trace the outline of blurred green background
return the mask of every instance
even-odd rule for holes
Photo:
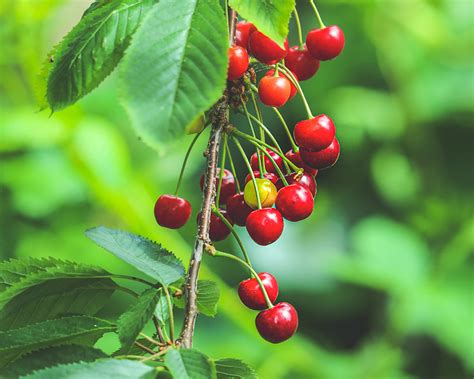
[[[257,269],[272,272],[280,281],[280,299],[294,303],[302,321],[296,338],[276,346],[264,342],[254,330],[255,313],[240,305],[235,288],[245,273],[231,262],[207,259],[201,277],[219,280],[223,285],[217,318],[199,317],[195,346],[214,358],[235,357],[249,362],[263,378],[382,379],[421,378],[471,378],[474,370],[473,260],[474,245],[473,104],[474,3],[470,0],[326,1],[318,2],[326,24],[337,23],[346,33],[346,49],[337,60],[323,63],[315,79],[302,83],[315,113],[328,113],[335,121],[342,148],[341,159],[333,169],[319,173],[315,213],[309,220],[295,224],[286,223],[283,238],[264,249],[245,239]],[[100,224],[127,229],[161,242],[187,262],[192,244],[195,216],[181,232],[164,230],[155,224],[152,208],[157,195],[173,191],[181,161],[192,137],[185,137],[161,156],[139,141],[118,99],[115,73],[99,89],[71,108],[53,115],[37,111],[36,94],[41,66],[50,48],[78,21],[89,0],[1,0],[0,5],[0,258],[50,256],[95,264],[116,272],[128,273],[132,270],[85,239],[84,229]],[[197,214],[200,198],[198,180],[204,166],[202,137],[189,165],[182,194],[191,200]],[[130,304],[126,295],[115,295],[101,315],[113,319]],[[297,98],[282,110],[291,126],[305,115],[301,102]],[[306,1],[297,1],[305,31],[317,25]],[[285,134],[269,112],[264,119],[284,142]],[[119,343],[110,335],[98,342],[104,350],[112,351]],[[221,250],[237,251],[231,239],[219,245]],[[290,42],[297,42],[293,22]],[[241,180],[244,175],[243,163],[239,161]]]

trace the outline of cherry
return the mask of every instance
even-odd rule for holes
[[[331,119],[326,115],[322,114],[311,119],[298,122],[295,126],[294,131],[294,137],[297,144],[303,149],[309,151],[319,151],[329,146],[333,140],[335,135],[335,126]]]
[[[211,213],[210,226],[209,233],[209,237],[212,241],[216,242],[224,240],[231,232],[231,231],[220,217],[213,213]],[[220,209],[220,213],[233,225],[233,223],[229,215],[226,210]],[[199,220],[201,216],[201,211],[196,218]]]
[[[299,151],[295,152],[293,150],[289,150],[285,155],[290,161],[300,168],[303,168],[305,172],[306,172],[313,176],[317,176],[318,170],[311,167],[304,163],[302,159]]]
[[[224,174],[222,179],[220,195],[220,204],[225,204],[229,197],[233,195],[236,191],[235,179],[231,171],[224,169]],[[220,168],[217,168],[215,184],[216,188],[217,188],[219,181],[220,172]],[[204,185],[204,179],[205,175],[203,174],[200,179],[200,187],[202,192]]]
[[[288,79],[290,83],[291,90],[290,91],[290,95],[288,100],[291,100],[297,93],[298,92],[296,86],[292,83],[290,79],[286,77],[286,76],[283,72],[279,71],[278,75],[281,77],[284,77]],[[268,71],[265,76],[274,76],[274,69],[272,69]],[[297,81],[298,79],[297,74],[293,73],[293,77],[294,76]]]
[[[263,292],[256,278],[252,278],[243,281],[239,284],[238,291],[239,296],[243,304],[249,308],[255,310],[262,310],[267,308],[267,306]],[[275,277],[268,273],[264,272],[257,275],[261,280],[269,298],[272,303],[275,301],[278,295],[278,284]]]
[[[173,229],[178,229],[185,225],[191,215],[192,209],[191,204],[185,199],[171,195],[161,195],[157,200],[154,207],[154,213],[157,223],[161,226]]]
[[[227,77],[228,80],[235,80],[240,78],[244,75],[247,70],[249,63],[249,59],[248,54],[246,49],[240,46],[231,46],[228,50],[229,63]]]
[[[285,59],[285,66],[293,72],[297,77],[300,81],[306,80],[314,76],[318,70],[320,66],[320,61],[314,58],[308,51],[306,45],[301,50],[297,45],[290,48],[287,55]]]
[[[240,46],[246,49],[248,48],[248,43],[249,37],[253,32],[257,30],[255,26],[250,22],[241,21],[236,24],[235,41],[236,45]]]
[[[320,169],[328,168],[334,165],[337,161],[339,157],[340,151],[340,146],[336,137],[331,144],[326,148],[320,151],[315,152],[300,150],[303,161],[310,166],[315,168]]]
[[[315,178],[311,175],[305,172],[301,173],[303,174],[298,175],[297,173],[293,173],[285,176],[286,179],[289,185],[294,184],[298,184],[306,187],[311,193],[313,197],[316,195],[317,188],[317,184]],[[276,185],[277,189],[281,190],[284,186],[283,182],[279,179]]]
[[[280,169],[283,167],[283,160],[276,152],[272,150],[267,148],[266,150],[268,154],[272,157],[275,162]],[[270,159],[265,155],[263,157],[265,170],[269,172],[270,173],[276,173],[277,171],[274,165]],[[254,153],[251,157],[251,166],[253,170],[259,170],[259,166],[257,153]]]
[[[229,197],[226,203],[226,209],[228,214],[232,220],[235,224],[241,226],[245,226],[248,215],[254,210],[246,204],[244,200],[244,196],[243,192],[234,195]]]
[[[275,201],[277,194],[277,190],[274,184],[268,179],[256,178],[256,182],[259,195],[262,207],[272,207]],[[253,181],[248,181],[244,188],[244,199],[246,204],[255,210],[258,206],[255,188]]]
[[[263,178],[266,179],[270,180],[272,183],[276,185],[279,179],[277,175],[276,174],[267,172],[263,174]],[[260,171],[256,170],[253,170],[253,171],[255,178],[260,178]],[[245,179],[245,184],[246,184],[253,179],[252,178],[250,174],[248,174]]]
[[[259,31],[256,31],[250,34],[248,44],[249,42],[249,49],[256,59],[265,64],[270,65],[274,64],[278,62],[283,59],[287,55],[288,49],[288,41],[286,40],[284,44],[285,49],[283,49],[274,41]]]
[[[276,76],[265,76],[259,81],[258,92],[259,96],[262,103],[268,106],[275,107],[281,107],[289,100],[291,92],[291,83],[286,77]]]
[[[250,236],[257,244],[265,246],[275,242],[281,235],[283,231],[284,223],[281,213],[277,209],[271,208],[264,208],[255,210],[247,217],[246,228]]]
[[[332,59],[338,56],[342,52],[345,42],[344,32],[337,26],[334,25],[320,29],[313,29],[307,34],[306,43],[309,53],[315,58],[323,61]]]
[[[282,188],[278,193],[275,205],[277,209],[281,212],[282,216],[288,220],[296,222],[304,219],[310,216],[314,207],[314,202],[313,195],[307,187],[299,184],[290,184],[290,185]]]
[[[280,343],[292,337],[298,328],[298,315],[294,307],[290,303],[282,302],[277,304],[272,308],[263,311],[259,313],[256,319],[256,327],[262,337],[266,340],[272,343]]]

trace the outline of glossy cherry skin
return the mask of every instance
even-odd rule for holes
[[[246,72],[249,65],[249,57],[246,49],[240,46],[231,46],[228,50],[228,55],[229,63],[227,77],[228,80],[235,80],[241,78]]]
[[[257,30],[255,26],[250,22],[241,21],[236,24],[235,40],[235,44],[242,47],[246,49],[248,48],[248,43],[249,37],[253,32]]]
[[[277,175],[273,173],[268,172],[263,174],[263,178],[266,179],[270,180],[272,183],[276,185],[279,179]],[[255,178],[261,178],[260,171],[257,170],[253,170],[253,171]],[[245,179],[245,184],[246,184],[253,179],[252,178],[250,174],[248,174]]]
[[[283,160],[277,153],[272,150],[267,148],[266,150],[268,154],[272,157],[275,162],[280,169],[283,167]],[[263,158],[266,171],[272,173],[276,173],[277,171],[271,160],[265,155],[264,154]],[[251,166],[253,170],[259,170],[258,157],[256,153],[254,153],[251,157]]]
[[[310,216],[314,208],[314,199],[312,194],[308,188],[299,184],[292,184],[282,188],[278,193],[275,205],[285,219],[295,222],[302,220]]]
[[[320,169],[328,168],[334,165],[337,161],[339,157],[340,153],[340,146],[336,137],[327,148],[317,152],[313,152],[302,150],[300,150],[303,161],[310,166],[315,168]]]
[[[337,26],[334,25],[320,29],[313,29],[307,34],[306,41],[306,45],[309,52],[314,58],[325,61],[335,58],[342,52],[345,42],[344,32]]]
[[[234,196],[229,197],[226,203],[226,208],[227,212],[234,224],[241,226],[245,226],[248,215],[254,210],[246,204],[244,200],[244,196],[243,192],[240,193],[232,195]]]
[[[297,93],[297,89],[296,87],[286,75],[281,71],[280,70],[278,74],[280,77],[284,77],[288,79],[290,83],[290,87],[291,87],[289,99],[290,101]],[[266,76],[274,76],[274,69],[270,69],[265,75]],[[297,74],[293,73],[293,77],[294,76],[297,81],[298,79]]]
[[[308,173],[313,176],[317,176],[318,170],[311,167],[304,163],[302,159],[299,151],[295,152],[293,150],[289,150],[289,151],[285,153],[285,156],[293,163],[300,168],[303,168],[306,173]]]
[[[261,203],[261,206],[265,208],[273,206],[277,195],[277,189],[275,185],[269,179],[256,178],[256,183]],[[247,205],[254,209],[258,208],[258,204],[255,190],[255,186],[252,180],[246,183],[244,190],[244,200]]]
[[[247,217],[246,228],[251,238],[258,244],[264,246],[268,245],[276,241],[281,235],[283,231],[284,223],[282,215],[277,209],[271,208],[263,208],[254,211]]]
[[[291,92],[291,83],[286,77],[276,76],[265,76],[259,81],[258,91],[259,97],[263,104],[273,107],[281,107],[289,100]]]
[[[330,145],[334,138],[335,134],[335,127],[333,121],[326,115],[322,114],[311,119],[298,122],[295,126],[294,131],[294,137],[296,142],[300,148],[309,151],[319,151],[324,149]]]
[[[218,216],[211,212],[211,217],[209,233],[209,237],[212,241],[216,242],[224,240],[231,232],[231,231],[224,222]],[[229,221],[232,226],[233,222],[230,217],[226,210],[220,209],[220,213]],[[196,219],[199,220],[201,216],[201,212],[200,211]]]
[[[157,223],[161,226],[173,229],[178,229],[185,225],[191,215],[192,209],[191,205],[186,199],[171,195],[161,195],[157,200],[154,207],[154,213]]]
[[[257,279],[253,278],[242,281],[239,285],[238,290],[239,296],[243,304],[249,308],[255,310],[262,310],[268,308],[262,291]],[[271,302],[273,303],[277,298],[279,290],[277,281],[271,274],[265,272],[257,274],[261,280]]]
[[[270,65],[274,64],[286,57],[288,50],[288,41],[286,40],[284,45],[285,47],[284,49],[280,47],[277,43],[262,33],[257,30],[249,35],[249,48],[254,57],[261,62]]]
[[[220,195],[220,204],[225,204],[230,196],[236,193],[236,188],[235,179],[231,171],[224,169],[224,174],[222,179]],[[217,168],[215,185],[218,186],[220,173],[220,168]],[[205,175],[203,174],[200,179],[200,186],[202,192],[204,184],[204,179]]]
[[[301,49],[298,46],[294,46],[289,49],[288,53],[285,59],[285,66],[293,72],[297,77],[301,81],[309,79],[315,75],[318,70],[320,66],[320,61],[316,59],[310,54],[305,45],[303,49]]]
[[[295,309],[291,304],[284,302],[277,304],[272,308],[260,312],[256,319],[256,326],[259,333],[264,339],[272,343],[280,343],[287,340],[294,335],[298,327],[298,315]]]
[[[317,184],[315,178],[311,175],[305,172],[300,175],[293,173],[285,176],[285,177],[289,185],[294,184],[298,184],[306,187],[311,193],[313,197],[316,195],[317,189]],[[285,186],[280,178],[276,184],[277,189],[280,190]]]

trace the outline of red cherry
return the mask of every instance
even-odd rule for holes
[[[251,52],[257,60],[268,65],[271,65],[276,63],[283,59],[287,55],[288,49],[288,40],[285,41],[285,49],[283,49],[274,41],[259,31],[254,31],[249,37],[249,48]]]
[[[307,34],[306,43],[309,53],[315,58],[323,61],[332,59],[338,56],[342,51],[344,47],[345,41],[344,33],[339,27],[334,25],[320,29],[313,29]]]
[[[304,219],[310,216],[314,208],[314,202],[313,195],[307,187],[299,184],[290,184],[290,185],[282,188],[278,193],[275,205],[276,207],[287,220],[296,222]]]
[[[248,215],[254,210],[246,204],[244,200],[244,196],[243,192],[240,193],[232,195],[234,196],[229,197],[226,203],[226,209],[230,217],[235,224],[241,226],[245,226]]]
[[[255,310],[262,310],[267,308],[265,298],[257,279],[253,278],[242,281],[239,285],[238,290],[239,296],[243,304],[249,308]],[[278,295],[278,285],[276,279],[271,274],[265,272],[257,274],[261,280],[271,302],[273,303],[276,299]]]
[[[171,195],[161,195],[157,200],[154,207],[154,213],[157,223],[162,226],[173,229],[181,228],[188,220],[191,214],[192,210],[191,204],[186,199]]]
[[[281,71],[280,70],[278,74],[280,77],[284,77],[288,79],[289,80],[291,89],[290,92],[289,100],[293,98],[297,93],[297,89],[290,79],[286,77],[286,75]],[[274,76],[274,69],[272,69],[268,71],[265,76]],[[294,75],[297,81],[298,79],[297,75],[293,73],[293,77]]]
[[[281,213],[277,209],[271,208],[261,208],[253,211],[248,217],[246,223],[246,228],[250,236],[257,244],[265,246],[274,242],[282,235],[284,224]]]
[[[308,173],[313,176],[317,176],[318,170],[312,168],[305,164],[301,158],[300,152],[299,151],[295,152],[293,150],[289,150],[285,155],[287,158],[297,166],[304,169],[304,171]]]
[[[309,151],[319,151],[329,146],[333,140],[335,135],[335,126],[331,119],[326,115],[322,114],[311,119],[298,122],[295,126],[294,131],[294,137],[297,144],[303,149]]]
[[[298,184],[306,187],[311,193],[313,197],[316,195],[317,188],[317,184],[315,178],[311,175],[305,172],[304,171],[301,175],[297,175],[297,173],[293,173],[285,176],[286,179],[289,185],[294,184]],[[280,178],[276,184],[277,189],[281,190],[284,186]]]
[[[249,58],[246,49],[240,46],[231,46],[228,50],[228,54],[229,62],[227,78],[229,80],[235,80],[241,78],[247,70],[249,63]]]
[[[293,72],[301,81],[306,80],[314,76],[318,70],[320,66],[320,61],[314,58],[308,51],[305,44],[304,49],[300,49],[297,45],[290,48],[288,53],[285,59],[285,66]]]
[[[277,304],[272,308],[263,311],[259,313],[256,319],[256,326],[259,333],[264,339],[272,343],[280,343],[292,337],[298,328],[298,315],[295,309],[291,304],[284,302]]]
[[[266,150],[268,153],[273,159],[277,165],[280,169],[283,167],[283,160],[277,153],[272,150],[267,148]],[[266,170],[270,173],[276,173],[277,171],[271,160],[265,155],[264,156],[264,165]],[[258,158],[256,153],[254,153],[251,157],[251,166],[253,170],[259,170]]]
[[[273,107],[280,107],[284,105],[289,99],[291,92],[291,83],[286,77],[274,76],[265,76],[259,81],[258,91],[259,97],[263,104]]]
[[[251,23],[249,22],[241,21],[236,24],[235,41],[236,45],[240,46],[246,49],[248,48],[248,43],[249,37],[253,32],[257,30],[255,26]]]
[[[209,233],[209,237],[212,241],[216,242],[224,240],[231,232],[231,231],[224,222],[221,218],[213,213],[211,213],[210,228]],[[233,225],[232,221],[226,210],[220,209],[220,213]],[[197,218],[198,221],[201,216],[201,212],[199,212]]]
[[[222,179],[220,195],[220,204],[225,204],[229,197],[233,195],[236,191],[235,179],[230,170],[224,169],[224,174]],[[215,185],[217,189],[219,181],[220,172],[220,168],[217,168]],[[204,184],[204,179],[205,175],[203,174],[200,179],[200,186],[202,192]]]
[[[263,174],[263,178],[266,179],[270,180],[275,186],[278,181],[278,177],[277,175],[273,173],[268,172]],[[253,171],[255,178],[260,178],[260,171],[256,170]],[[252,178],[250,174],[248,174],[245,179],[245,184],[247,184]]]
[[[303,161],[310,166],[315,168],[320,169],[328,168],[334,165],[337,161],[339,157],[340,151],[340,146],[336,137],[331,144],[326,148],[320,151],[315,152],[300,150]]]

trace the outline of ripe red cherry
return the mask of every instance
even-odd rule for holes
[[[283,167],[283,161],[281,157],[275,152],[272,150],[267,148],[266,150],[268,154],[272,157],[275,162],[280,169]],[[277,171],[271,160],[265,155],[264,156],[264,165],[266,170],[270,173],[276,173]],[[254,153],[251,157],[251,166],[253,170],[259,170],[258,157],[256,153]]]
[[[274,76],[265,76],[259,81],[258,91],[259,97],[263,104],[273,107],[281,107],[289,100],[291,92],[291,83],[286,77]]]
[[[240,46],[246,49],[248,48],[248,42],[250,34],[257,30],[255,26],[251,23],[249,22],[241,21],[236,24],[235,41],[236,45]]]
[[[229,63],[227,77],[228,80],[234,80],[238,79],[243,76],[247,69],[249,64],[249,59],[248,54],[246,49],[240,46],[232,46],[228,48],[228,53]]]
[[[271,208],[263,208],[253,211],[248,217],[246,223],[246,228],[250,236],[257,244],[265,246],[274,242],[282,235],[284,224],[281,213],[277,209]]]
[[[255,310],[262,310],[268,308],[262,291],[257,279],[253,278],[242,281],[239,285],[238,290],[239,296],[243,304],[249,308]],[[278,295],[278,285],[276,279],[271,274],[265,272],[257,274],[261,280],[271,302],[273,303],[276,299]]]
[[[314,202],[313,195],[307,187],[299,184],[292,184],[282,188],[278,193],[275,205],[277,209],[281,212],[282,216],[288,220],[296,222],[304,219],[310,216],[314,208]]]
[[[272,308],[263,311],[259,313],[256,319],[256,326],[259,333],[264,339],[272,343],[280,343],[292,337],[298,328],[298,315],[295,309],[291,304],[284,302],[277,304]]]
[[[300,150],[303,161],[310,166],[315,168],[320,169],[328,168],[334,165],[337,161],[339,157],[340,151],[340,146],[336,137],[331,144],[326,148],[320,151],[315,152]]]
[[[175,229],[180,228],[186,224],[191,214],[192,208],[190,203],[186,199],[171,195],[161,195],[157,200],[154,207],[154,212],[155,218],[158,224],[164,227]]]
[[[222,179],[220,195],[220,204],[225,204],[229,197],[233,195],[236,191],[235,179],[231,171],[224,169],[224,174]],[[220,168],[218,168],[216,174],[216,179],[215,184],[217,189],[219,181],[220,172]],[[204,184],[204,179],[205,175],[203,174],[200,179],[200,186],[202,192]]]
[[[332,59],[338,56],[342,51],[344,47],[345,41],[344,33],[339,27],[334,25],[320,29],[313,29],[307,34],[306,43],[309,53],[315,58],[323,61]]]
[[[293,98],[297,93],[297,89],[290,79],[287,78],[285,74],[283,72],[279,71],[278,75],[281,77],[284,77],[288,79],[289,80],[290,84],[291,89],[290,92],[289,100]],[[266,76],[274,76],[274,69],[270,69],[266,74]],[[297,81],[298,79],[298,77],[294,72],[293,75],[294,76]]]
[[[311,175],[305,172],[304,171],[301,175],[297,175],[297,173],[293,173],[285,176],[286,179],[289,185],[294,184],[298,184],[306,187],[311,193],[313,197],[316,195],[317,188],[317,184],[315,178]],[[284,185],[280,178],[276,184],[277,189],[281,190],[284,186]]]
[[[287,158],[297,166],[304,169],[304,171],[308,173],[313,176],[316,176],[318,172],[319,171],[313,168],[312,168],[303,162],[299,151],[295,152],[293,150],[289,150],[285,155]]]
[[[298,122],[295,126],[294,131],[294,137],[297,144],[303,149],[309,151],[319,151],[329,146],[333,140],[335,135],[335,126],[331,119],[326,115],[322,114],[311,119]]]
[[[223,221],[218,216],[211,212],[210,228],[209,233],[209,237],[212,241],[216,242],[224,240],[231,232],[231,231]],[[226,210],[220,209],[220,213],[233,225],[232,221]],[[197,218],[199,220],[201,216],[201,212],[199,212]]]
[[[268,172],[263,174],[263,178],[266,179],[270,180],[272,183],[276,185],[278,181],[278,177],[277,175],[273,173]],[[255,178],[260,178],[260,171],[256,170],[253,171]],[[250,174],[248,174],[245,179],[245,184],[247,184],[252,178]]]
[[[285,59],[285,66],[293,72],[301,81],[306,80],[314,76],[318,70],[320,66],[320,61],[316,59],[310,54],[305,45],[303,49],[301,49],[297,46],[293,46],[289,51]]]
[[[248,215],[254,210],[246,204],[244,200],[244,196],[243,192],[234,195],[229,197],[226,203],[226,209],[228,214],[232,220],[235,224],[241,226],[245,226]]]
[[[249,48],[254,57],[261,62],[270,65],[274,64],[278,62],[283,59],[287,55],[288,47],[288,40],[285,41],[285,49],[281,48],[277,43],[259,31],[254,31],[249,37]]]

